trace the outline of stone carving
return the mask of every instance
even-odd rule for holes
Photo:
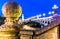
[[[18,3],[10,1],[11,2],[7,2],[3,5],[2,10],[3,13],[6,18],[5,20],[5,24],[1,25],[0,28],[0,39],[18,39],[19,27],[18,28],[19,24],[18,26],[18,20],[21,15],[22,11],[21,7]]]

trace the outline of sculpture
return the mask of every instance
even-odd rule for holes
[[[0,28],[0,39],[18,39],[19,28],[18,25],[18,20],[21,15],[22,11],[21,7],[18,3],[10,1],[11,2],[7,2],[3,5],[2,10],[2,12],[6,18],[5,20],[5,24],[1,25]]]

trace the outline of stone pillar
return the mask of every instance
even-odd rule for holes
[[[18,3],[11,1],[7,2],[2,6],[2,12],[6,18],[5,23],[4,24],[0,26],[0,39],[19,39],[18,37],[19,31],[19,27],[18,29],[19,23],[18,25],[18,20],[21,15],[22,11],[21,7]]]
[[[21,31],[20,32],[20,39],[32,39],[33,31],[23,30]]]

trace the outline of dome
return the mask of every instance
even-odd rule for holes
[[[21,7],[18,3],[14,2],[6,2],[2,7],[2,13],[3,13],[5,17],[20,17],[22,12],[22,8]]]

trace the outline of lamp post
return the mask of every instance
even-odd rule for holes
[[[39,21],[39,15],[36,16]]]
[[[56,8],[57,10],[58,6],[56,5],[55,5],[51,8],[54,10],[54,14],[57,14]]]
[[[22,14],[22,22],[24,22],[24,14]]]
[[[41,17],[41,14],[36,16],[39,21],[39,17]]]

